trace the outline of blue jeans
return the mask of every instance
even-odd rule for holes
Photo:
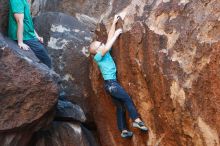
[[[35,54],[39,60],[50,68],[51,68],[51,60],[46,49],[42,43],[38,40],[35,37],[34,39],[28,40],[24,40],[23,42],[28,45]]]
[[[116,80],[105,80],[105,89],[111,96],[117,108],[117,121],[118,129],[122,131],[122,130],[127,129],[126,122],[126,121],[125,114],[126,116],[125,107],[128,110],[130,118],[133,120],[134,120],[139,117],[139,116],[132,100],[125,90],[124,90]]]

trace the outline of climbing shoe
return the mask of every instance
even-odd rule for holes
[[[131,138],[133,136],[133,132],[129,131],[122,131],[121,133],[121,137],[124,138]]]
[[[133,127],[139,128],[141,130],[145,132],[149,130],[148,129],[141,120],[141,122],[135,122],[134,120],[133,125]]]

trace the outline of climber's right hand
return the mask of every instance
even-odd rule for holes
[[[23,49],[24,50],[29,50],[30,47],[26,44],[22,42],[21,42],[19,43],[18,44],[19,48]]]

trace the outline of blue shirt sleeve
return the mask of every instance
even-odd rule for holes
[[[103,57],[102,56],[101,52],[97,52],[95,56],[94,55],[94,60],[97,62],[101,61]]]
[[[22,1],[20,0],[10,0],[10,7],[12,11],[12,13],[24,13],[24,5]]]

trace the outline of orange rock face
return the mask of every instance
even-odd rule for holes
[[[117,65],[118,72],[117,76],[119,81],[132,98],[142,118],[150,129],[147,135],[131,127],[131,119],[126,119],[131,129],[134,133],[132,140],[123,140],[117,130],[115,108],[111,100],[111,97],[106,94],[104,90],[102,77],[95,63],[91,63],[90,76],[93,89],[96,96],[93,96],[94,116],[98,129],[100,140],[103,146],[152,146],[156,145],[167,146],[216,146],[220,145],[220,88],[219,90],[220,82],[220,39],[219,34],[220,30],[219,23],[220,14],[219,12],[220,2],[216,0],[210,1],[197,1],[193,2],[181,0],[182,1],[156,1],[152,3],[140,0],[135,10],[128,6],[135,3],[133,0],[129,5],[121,11],[127,11],[128,14],[124,21],[124,29],[125,31],[114,45],[112,54]],[[110,28],[107,22],[105,26],[101,25],[97,31],[98,39],[103,41],[106,37],[106,29]],[[144,8],[141,4],[145,3]]]

